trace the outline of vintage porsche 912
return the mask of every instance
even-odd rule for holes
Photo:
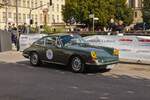
[[[58,64],[60,64],[68,66],[72,69],[73,72],[84,72],[86,68],[87,65],[93,66],[97,66],[101,68],[105,68],[108,69],[117,64],[119,60],[118,61],[118,57],[119,51],[116,49],[104,47],[100,47],[89,45],[82,37],[78,35],[68,34],[54,34],[56,35],[52,35],[46,36],[40,39],[35,42],[28,48],[23,51],[23,56],[30,59],[30,61],[31,65],[36,66],[37,66],[43,62],[53,63]]]

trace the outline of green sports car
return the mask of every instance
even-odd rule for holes
[[[72,34],[54,34],[56,35],[52,35],[46,36],[40,39],[35,42],[28,48],[23,51],[23,56],[30,59],[30,61],[31,65],[36,66],[37,66],[43,62],[59,64],[64,65],[69,65],[73,72],[84,72],[86,68],[87,65],[92,67],[93,66],[97,66],[102,68],[106,68],[108,69],[117,64],[119,60],[118,58],[119,52],[117,49],[110,48],[104,47],[100,47],[89,45],[81,36]]]

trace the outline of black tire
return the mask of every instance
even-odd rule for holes
[[[32,52],[30,55],[30,64],[33,66],[37,66],[41,64],[40,61],[38,54],[36,52]]]
[[[83,60],[79,57],[78,56],[74,56],[74,58],[73,56],[70,63],[71,69],[72,71],[76,73],[83,73],[85,70],[85,64]]]

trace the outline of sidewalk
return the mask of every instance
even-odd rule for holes
[[[22,56],[22,52],[16,51],[7,51],[5,52],[0,52],[0,62],[13,63],[20,62],[18,61],[23,61],[28,60]]]

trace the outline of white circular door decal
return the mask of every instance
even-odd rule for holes
[[[46,52],[46,56],[49,60],[53,59],[53,53],[51,49],[48,49]]]

